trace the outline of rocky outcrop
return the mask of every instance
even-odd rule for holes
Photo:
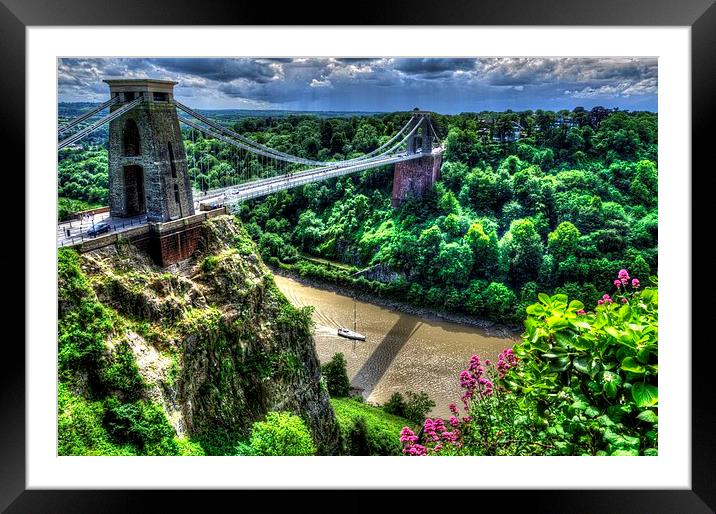
[[[149,257],[130,244],[119,244],[81,255],[81,265],[100,301],[126,320],[124,333],[113,335],[129,342],[142,377],[150,386],[146,394],[163,405],[168,418],[179,435],[203,435],[214,431],[247,434],[253,422],[264,418],[268,411],[283,410],[300,415],[311,430],[320,454],[335,454],[339,445],[339,433],[328,395],[320,380],[320,367],[313,340],[310,313],[295,309],[277,289],[270,272],[257,256],[256,248],[240,224],[230,216],[221,216],[205,222],[201,249],[191,260],[169,270],[155,266]]]

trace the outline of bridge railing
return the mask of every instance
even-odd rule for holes
[[[60,239],[58,246],[61,247],[78,245],[86,241],[94,240],[100,236],[121,232],[137,226],[143,225],[148,223],[148,216],[141,218],[131,219],[117,223],[113,223],[111,229],[105,233],[92,236],[87,234],[87,230],[91,230],[92,226],[86,227],[84,231],[81,226],[78,235],[73,235]]]

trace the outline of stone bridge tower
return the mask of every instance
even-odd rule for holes
[[[109,85],[111,97],[119,97],[119,102],[110,107],[113,111],[141,96],[145,97],[141,103],[111,122],[109,126],[109,196],[110,212],[112,216],[127,217],[146,213],[150,222],[164,222],[194,215],[194,207],[191,186],[187,170],[187,162],[177,112],[173,102],[173,88],[178,82],[162,80],[140,79],[104,80]]]
[[[405,200],[409,198],[421,198],[425,192],[431,188],[438,179],[442,161],[442,152],[433,152],[432,144],[434,140],[429,111],[420,111],[417,107],[413,112],[414,116],[413,124],[408,128],[409,132],[418,124],[417,129],[407,141],[407,154],[421,154],[420,158],[395,163],[392,197],[392,207],[398,207]]]

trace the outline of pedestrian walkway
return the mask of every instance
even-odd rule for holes
[[[57,231],[57,245],[58,247],[75,245],[85,240],[138,227],[147,223],[147,217],[145,213],[131,217],[122,218],[118,217],[111,217],[109,212],[87,215],[80,219],[76,219],[58,224]],[[101,222],[109,223],[110,230],[96,236],[88,234],[94,226]]]

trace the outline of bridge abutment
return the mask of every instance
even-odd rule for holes
[[[391,205],[395,208],[399,207],[403,201],[409,198],[422,198],[427,191],[438,181],[442,160],[442,153],[435,153],[411,160],[399,162],[395,165]]]

